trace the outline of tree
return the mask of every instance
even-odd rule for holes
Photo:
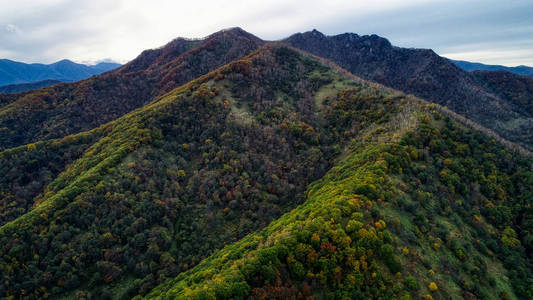
[[[429,290],[432,292],[436,292],[438,289],[438,287],[436,283],[435,282],[431,282],[428,286]]]

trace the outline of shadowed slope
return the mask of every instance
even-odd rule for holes
[[[392,46],[389,41],[376,35],[366,36],[361,36],[351,33],[347,33],[334,36],[326,36],[315,30],[310,32],[296,34],[284,40],[289,44],[333,61],[354,74],[368,79],[440,104],[486,127],[494,130],[505,138],[532,149],[533,143],[529,132],[533,131],[533,117],[524,107],[529,107],[533,99],[533,93],[527,92],[527,103],[517,103],[508,94],[513,92],[509,86],[503,93],[497,89],[493,89],[489,82],[480,77],[462,70],[447,59],[440,57],[431,50],[401,48]],[[508,73],[510,77],[514,77],[518,82],[521,76]]]
[[[50,86],[61,82],[62,81],[54,80],[42,80],[44,81],[32,82],[33,83],[14,84],[2,86],[0,86],[0,94],[9,94],[25,92],[25,91],[39,89],[41,88]]]

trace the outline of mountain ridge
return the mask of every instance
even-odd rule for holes
[[[296,34],[283,41],[308,51],[315,47],[314,53],[334,61],[342,67],[359,76],[447,106],[454,111],[496,132],[501,136],[531,150],[533,146],[533,136],[528,129],[533,125],[530,106],[531,82],[526,80],[513,78],[514,86],[521,86],[521,91],[511,92],[508,87],[498,86],[490,83],[488,77],[466,72],[430,50],[400,48],[391,45],[389,41],[376,35],[364,36],[349,33],[328,37],[315,30],[304,34]],[[114,116],[118,116],[133,109],[210,70],[214,67],[248,53],[266,42],[239,28],[230,28],[213,34],[203,39],[190,39],[178,38],[160,48],[145,51],[134,60],[121,67],[108,76],[100,77],[90,82],[81,83],[80,96],[87,99],[83,105],[88,105],[92,102],[98,110],[102,110],[98,99],[90,99],[98,82],[115,81],[115,86],[123,85],[125,89],[134,89],[126,83],[136,81],[140,86],[136,91],[139,95],[130,100],[122,99],[110,100],[126,102],[123,108],[115,108]],[[96,125],[112,119],[104,111],[98,115],[87,115],[93,108],[89,107],[88,112],[81,112],[83,120],[77,120],[78,128],[73,128],[69,125],[61,130],[71,133],[92,128]],[[58,137],[59,128],[44,133],[41,127],[14,134],[20,135],[26,143],[38,137]],[[22,102],[27,101],[21,96],[0,97],[0,111],[2,103],[10,103],[18,99]],[[14,136],[7,134],[5,145],[17,145]],[[214,57],[208,57],[208,53],[214,49],[226,49]],[[45,92],[41,95],[36,92],[36,98],[65,89],[62,85],[59,90]],[[223,43],[239,45],[236,49],[220,47]],[[193,69],[190,63],[197,57],[203,57]],[[37,110],[33,112],[24,112],[34,115],[48,113]],[[100,91],[101,97],[109,98],[110,93]],[[56,109],[52,106],[45,110],[51,112]],[[119,94],[126,91],[120,91],[115,98],[123,98]],[[56,122],[45,118],[42,122]],[[317,46],[313,46],[313,40],[317,41]],[[49,128],[55,124],[47,124]],[[71,106],[78,106],[72,102]]]
[[[55,138],[91,129],[108,122],[148,103],[163,94],[214,69],[246,55],[260,46],[264,42],[238,29],[219,31],[204,40],[192,41],[177,39],[162,48],[145,51],[132,61],[117,69],[79,82],[61,84],[32,92],[10,95],[0,95],[0,129],[4,127],[4,131],[0,130],[0,148],[8,148],[42,139]],[[34,120],[33,124],[29,124],[24,120]],[[8,131],[7,123],[11,124]]]
[[[182,176],[197,178],[190,183],[194,189],[187,192],[193,204],[190,212],[202,216],[207,212],[202,209],[193,208],[212,196],[197,196],[195,192],[205,190],[201,194],[213,192],[208,189],[213,172],[233,174],[231,165],[236,164],[235,168],[243,168],[248,175],[230,175],[228,183],[221,182],[216,185],[228,186],[228,192],[219,194],[220,200],[214,203],[207,202],[211,211],[216,210],[214,222],[226,222],[240,217],[236,215],[230,218],[226,214],[239,207],[243,195],[257,199],[249,204],[260,206],[256,213],[249,212],[256,219],[253,223],[245,218],[238,231],[249,232],[249,228],[266,225],[282,208],[281,204],[288,205],[287,201],[299,201],[301,192],[291,193],[294,189],[301,190],[306,184],[307,178],[322,173],[327,164],[326,160],[335,150],[325,144],[321,146],[316,143],[324,138],[326,144],[331,138],[316,132],[303,121],[319,125],[305,104],[313,100],[305,96],[309,92],[302,88],[294,95],[281,96],[287,100],[277,99],[275,89],[295,93],[294,87],[299,84],[287,84],[292,81],[305,83],[308,79],[298,76],[294,77],[291,66],[295,63],[306,68],[318,68],[316,63],[306,66],[310,62],[282,49],[276,51],[253,52],[254,60],[269,62],[271,55],[280,55],[278,62],[287,65],[273,73],[264,66],[252,66],[253,62],[246,59],[234,62],[217,71],[213,72],[179,88],[176,92],[133,112],[118,120],[94,130],[90,133],[77,135],[74,140],[86,140],[83,136],[113,132],[111,137],[99,139],[97,143],[89,148],[86,155],[58,177],[62,179],[50,184],[44,195],[53,202],[39,200],[39,205],[24,216],[3,225],[0,231],[5,239],[12,230],[24,231],[39,223],[41,218],[53,217],[54,210],[60,209],[74,198],[79,198],[78,193],[88,195],[90,190],[77,188],[88,185],[93,186],[118,163],[123,164],[124,156],[147,143],[157,142],[159,134],[172,135],[163,140],[164,144],[177,143],[176,155],[186,155],[187,160],[195,161],[200,160],[207,170],[197,174],[188,168],[183,168],[184,175],[177,171],[167,174],[184,185]],[[220,148],[223,156],[211,162],[207,157],[194,155],[195,151],[182,151],[184,141],[189,148],[205,151],[213,147]],[[218,233],[219,237],[212,236],[217,232],[206,233],[210,240],[214,240],[214,245],[221,245],[220,238],[235,239],[233,229],[228,232]],[[209,252],[193,251],[189,259],[184,258],[177,266],[183,268]],[[200,238],[196,243],[178,245],[178,251],[185,251],[190,247],[211,248]],[[146,124],[155,124],[153,120],[163,120],[164,128],[146,131]],[[223,122],[228,122],[227,135],[215,126],[214,117]],[[276,79],[280,74],[288,80],[274,81],[275,85],[258,85],[260,81],[270,82],[269,78]],[[222,81],[225,77],[233,78],[236,89],[225,87]],[[227,101],[237,101],[242,103],[241,108],[229,108]],[[247,113],[245,108],[254,99],[263,105],[251,106],[252,111]],[[261,122],[280,128],[281,132],[260,126]],[[261,70],[265,77],[250,76],[252,70]],[[245,190],[240,187],[235,190],[235,180],[244,181]],[[193,229],[181,220],[179,226],[188,232]],[[308,168],[303,164],[293,162],[308,160],[314,161]],[[319,77],[313,77],[313,84],[325,85]],[[18,151],[33,151],[33,147],[19,147]],[[171,208],[177,204],[171,201],[168,213],[172,213],[177,208]],[[215,110],[230,115],[221,117],[214,115]],[[295,107],[299,114],[294,117],[289,107]],[[244,152],[245,156],[239,155],[240,149],[249,149],[250,153]],[[47,146],[40,141],[36,146],[37,150]],[[268,107],[278,107],[277,111],[269,112]],[[264,98],[255,99],[257,93],[264,94]],[[272,177],[263,178],[263,172],[268,172]],[[182,218],[191,217],[184,210]],[[115,267],[108,269],[103,266],[107,271],[114,272]],[[216,85],[219,90],[218,95],[212,84]],[[194,119],[186,116],[190,113],[194,114]],[[91,168],[84,176],[84,168]],[[227,94],[237,93],[230,99]],[[110,273],[111,278],[117,277],[120,273],[114,275]],[[290,99],[300,94],[302,98]],[[243,138],[231,138],[232,134]],[[196,187],[195,181],[199,181],[200,186]],[[224,156],[234,157],[231,161]],[[146,284],[153,285],[147,278]],[[217,168],[211,171],[211,164]],[[290,137],[291,142],[283,141]],[[279,146],[273,148],[272,142]],[[76,273],[77,278],[83,274]],[[225,162],[224,170],[220,169]],[[142,151],[150,151],[148,147]],[[252,175],[253,179],[245,179]],[[201,224],[205,221],[200,217]],[[289,171],[293,176],[288,177]],[[181,133],[182,126],[185,131]],[[75,239],[70,242],[77,243]],[[210,151],[214,155],[218,153]],[[263,168],[262,172],[256,173]]]
[[[452,110],[467,117],[484,126],[492,129],[507,139],[521,144],[525,147],[531,149],[533,142],[531,134],[533,123],[530,113],[524,113],[523,101],[509,95],[505,96],[487,84],[484,79],[463,70],[445,58],[440,57],[430,49],[421,49],[403,48],[392,46],[388,40],[375,35],[361,36],[349,33],[327,36],[315,30],[307,32],[294,34],[283,41],[289,44],[326,58],[330,59],[349,71],[366,79],[389,86],[448,107]],[[531,98],[532,93],[526,92],[526,98]],[[519,75],[508,75],[511,77]]]

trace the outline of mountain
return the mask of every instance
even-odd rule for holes
[[[162,284],[146,295],[145,299],[255,299],[300,298],[337,299],[484,298],[530,298],[533,294],[531,261],[533,214],[530,206],[533,201],[531,160],[517,156],[483,134],[465,127],[458,116],[443,108],[357,79],[348,84],[336,73],[328,84],[319,88],[314,97],[315,111],[326,123],[326,127],[347,139],[332,168],[321,178],[308,186],[305,201],[273,222],[265,228],[219,250],[193,268]],[[504,211],[515,212],[500,219]],[[321,73],[313,71],[313,78]]]
[[[514,67],[510,67],[499,65],[488,65],[480,63],[471,62],[458,60],[449,60],[461,68],[467,71],[475,71],[479,70],[486,71],[501,71],[501,70],[510,72],[516,74],[526,76],[533,77],[533,67],[530,67],[522,65]]]
[[[157,283],[196,264],[211,252],[267,224],[303,201],[305,186],[325,173],[342,144],[350,135],[331,128],[313,112],[314,94],[323,86],[322,98],[353,84],[348,81],[338,81],[339,87],[328,85],[337,75],[313,60],[306,59],[283,47],[267,47],[242,60],[234,62],[182,86],[159,99],[114,121],[88,132],[6,150],[2,153],[3,179],[3,224],[0,228],[2,251],[0,266],[3,274],[9,274],[3,283],[0,296],[30,294],[35,297],[58,296],[63,292],[81,290],[97,295],[108,293],[107,283],[125,284],[127,293],[147,292]],[[35,244],[16,238],[21,235],[39,242]],[[12,268],[14,260],[29,268]]]
[[[356,76],[326,59],[279,42],[266,43],[235,27],[199,40],[176,39],[163,48],[145,51],[134,61],[114,71],[77,83],[64,83],[37,91],[2,97],[4,105],[20,114],[30,111],[36,118],[56,121],[57,139],[33,137],[36,142],[9,147],[0,152],[0,275],[0,298],[29,299],[266,299],[278,298],[338,299],[486,298],[531,299],[533,284],[533,175],[531,154],[481,126],[441,106]],[[89,103],[109,109],[129,103],[128,98],[139,103],[120,110],[120,116],[71,135],[71,119],[85,113],[81,108],[75,116],[68,107],[75,97],[55,104],[56,97],[75,87],[77,96],[100,92],[101,98],[85,98]],[[64,114],[62,126],[47,110],[34,110],[35,99],[49,103],[53,114]],[[0,117],[7,131],[20,124]],[[151,96],[140,102],[139,91]],[[519,83],[507,82],[502,89]]]
[[[29,83],[13,84],[2,86],[0,86],[0,94],[8,94],[19,93],[30,90],[39,89],[41,88],[50,86],[61,82],[62,81],[54,80],[42,80],[44,81],[40,81]]]
[[[285,40],[288,44],[333,61],[350,72],[363,78],[389,86],[445,106],[462,115],[482,125],[495,131],[505,138],[520,144],[525,147],[533,150],[533,116],[530,111],[514,98],[505,96],[513,91],[502,92],[491,88],[491,84],[484,81],[483,76],[477,76],[461,69],[447,59],[439,56],[431,50],[423,49],[400,48],[392,46],[389,41],[376,35],[362,36],[351,33],[347,33],[334,36],[326,36],[318,31],[314,30],[309,32],[295,34]],[[508,73],[507,77],[516,77],[512,80],[525,81],[520,76]],[[526,94],[527,102],[531,103],[533,94]]]
[[[78,82],[61,84],[34,91],[11,95],[0,95],[0,150],[45,139],[58,138],[74,133],[89,130],[119,117],[154,100],[161,95],[177,87],[214,69],[246,55],[265,42],[239,28],[227,29],[200,40],[191,40],[180,38],[159,49],[145,51],[140,56],[129,63],[113,71]]]
[[[101,73],[117,68],[121,64],[111,63],[101,63],[94,65],[86,65],[75,63],[69,60],[62,60],[48,65],[42,64],[28,64],[4,59],[0,59],[0,86],[14,84],[29,83],[47,80],[70,81],[75,81],[82,80]]]
[[[411,124],[407,133],[397,132],[397,124],[383,122],[379,133],[360,136],[363,141],[352,142],[342,157],[325,176],[308,187],[306,201],[265,228],[223,248],[193,268],[162,284],[150,292],[144,299],[440,299],[530,299],[532,295],[531,251],[532,215],[530,208],[532,183],[531,162],[515,157],[478,133],[466,129],[445,115],[403,100],[396,100],[408,109],[391,118],[407,118],[407,111],[418,110],[419,116],[401,125]],[[504,197],[498,200],[495,191],[496,177],[511,183],[510,188],[497,187]],[[493,174],[495,180],[480,179],[508,164],[514,167]],[[528,207],[526,211],[499,219],[503,212]],[[349,95],[345,104],[362,101],[358,96]],[[506,158],[497,157],[502,150]],[[480,177],[471,176],[479,171]],[[486,161],[486,154],[493,157]],[[462,148],[472,152],[462,152]]]
[[[0,95],[0,150],[44,139],[55,138],[95,128],[147,103],[178,86],[257,49],[264,41],[238,28],[231,28],[214,34],[206,38],[193,40],[178,38],[162,48],[145,51],[133,61],[111,72],[80,82],[55,86],[48,89],[13,95]],[[497,132],[501,136],[531,150],[533,146],[533,119],[530,111],[523,102],[531,103],[532,96],[528,89],[524,89],[520,100],[509,96],[513,91],[492,90],[492,85],[480,76],[464,71],[430,50],[416,49],[406,49],[394,47],[385,39],[375,36],[360,36],[353,34],[345,34],[332,37],[327,37],[317,31],[294,35],[285,41],[289,44],[334,61],[351,72],[368,80],[375,81],[448,107],[454,111]],[[525,81],[516,77],[514,81]]]

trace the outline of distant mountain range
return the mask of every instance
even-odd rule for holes
[[[104,62],[94,65],[87,65],[75,63],[69,60],[63,60],[50,64],[41,64],[37,63],[29,64],[14,61],[6,59],[0,59],[0,86],[25,83],[32,83],[47,80],[53,80],[65,82],[77,81],[117,68],[121,64]]]
[[[488,65],[480,63],[457,60],[449,60],[458,66],[463,69],[470,72],[471,71],[483,70],[486,71],[499,71],[501,70],[511,72],[520,75],[528,76],[533,78],[533,67],[526,66],[522,65],[514,67],[510,67],[499,65]]]

